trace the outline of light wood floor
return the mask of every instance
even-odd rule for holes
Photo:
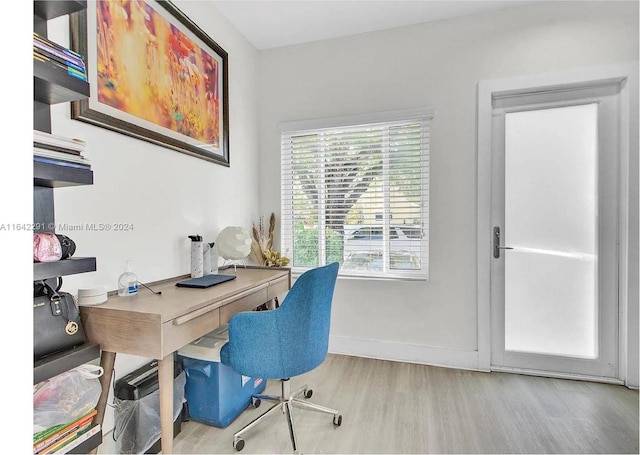
[[[323,364],[314,371],[292,380],[292,389],[306,383],[314,390],[310,401],[340,410],[343,416],[342,427],[334,427],[331,415],[295,409],[294,418],[300,453],[362,454],[367,453],[639,453],[639,407],[638,392],[621,386],[502,373],[485,373],[336,355],[329,355]],[[232,433],[269,408],[265,401],[258,409],[248,408],[225,430],[190,421],[183,423],[181,433],[174,439],[174,453],[236,453],[232,446]],[[275,415],[247,437],[243,453],[292,453],[285,416]],[[265,393],[276,394],[280,391],[277,381],[269,382]]]

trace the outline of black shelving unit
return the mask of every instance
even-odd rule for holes
[[[47,0],[36,0],[34,3],[34,15],[45,20],[48,20],[85,9],[87,6],[86,0],[53,0],[55,1]]]
[[[68,166],[37,161],[34,161],[34,185],[44,187],[53,188],[82,185],[89,185],[93,184],[93,171],[87,167],[87,169],[78,167]]]
[[[89,83],[70,74],[60,67],[50,62],[43,62],[38,60],[34,60],[34,99],[48,105],[71,101],[74,101],[88,97],[90,88]]]
[[[56,67],[49,62],[41,62],[34,59],[34,128],[43,131],[51,133],[51,127],[50,104],[73,101],[89,96],[89,84],[69,74],[61,68]],[[39,0],[34,2],[33,31],[43,37],[47,37],[47,21],[51,19],[76,12],[86,8],[88,2],[76,0]]]
[[[54,262],[42,263],[34,263],[34,280],[40,280],[88,272],[96,270],[96,258],[92,257],[80,258],[82,257],[71,257],[71,258]]]
[[[34,59],[34,129],[51,133],[51,122],[50,105],[78,100],[89,97],[91,85],[50,62],[44,62]],[[55,232],[54,188],[93,184],[93,171],[89,168],[83,168],[34,160],[34,225],[38,226],[37,231],[48,232]],[[100,358],[100,345],[88,342],[82,345],[34,362],[34,372],[33,383],[36,384],[81,365]],[[34,1],[34,31],[43,37],[47,37],[47,20],[76,12],[86,8],[88,2],[75,0],[49,0],[47,1]],[[34,280],[42,280],[96,270],[96,257],[73,257],[68,259],[49,263],[34,263]],[[102,431],[100,431],[70,451],[70,453],[90,453],[102,443]]]
[[[99,345],[91,343],[85,343],[85,344],[63,352],[46,357],[34,363],[34,373],[33,383],[34,385],[83,364],[91,362],[100,356],[100,350]]]

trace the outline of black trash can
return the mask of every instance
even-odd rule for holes
[[[159,395],[158,362],[154,360],[116,381],[114,394],[115,424],[113,435],[119,453],[126,454],[155,454],[161,451],[161,427],[159,411]],[[184,389],[186,382],[186,376],[179,362],[174,362],[174,436],[180,433],[182,423],[186,418],[186,403],[184,399]]]

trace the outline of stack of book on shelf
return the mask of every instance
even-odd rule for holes
[[[43,62],[47,62],[52,65],[60,68],[64,70],[70,75],[87,82],[87,76],[85,63],[83,57],[79,54],[71,50],[57,44],[34,32],[33,35],[33,41],[34,59]]]
[[[85,151],[86,144],[84,140],[73,138],[68,138],[36,130],[34,130],[34,161],[36,161],[85,169],[91,169],[89,161],[81,154]]]
[[[100,431],[101,426],[99,424],[92,426],[93,419],[97,412],[95,408],[88,413],[71,423],[52,427],[33,435],[33,454],[44,454],[55,453],[62,454],[67,453]]]

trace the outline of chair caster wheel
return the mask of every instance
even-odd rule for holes
[[[251,404],[254,408],[258,408],[261,404],[261,399],[259,398],[252,398]]]
[[[307,389],[309,390],[305,390],[304,395],[305,398],[311,398],[312,394],[313,394],[313,390],[311,389]]]
[[[236,451],[238,451],[238,452],[243,450],[245,443],[243,439],[238,439],[233,442],[233,446]]]
[[[338,427],[341,426],[342,422],[342,415],[334,415],[333,420],[333,424]]]

